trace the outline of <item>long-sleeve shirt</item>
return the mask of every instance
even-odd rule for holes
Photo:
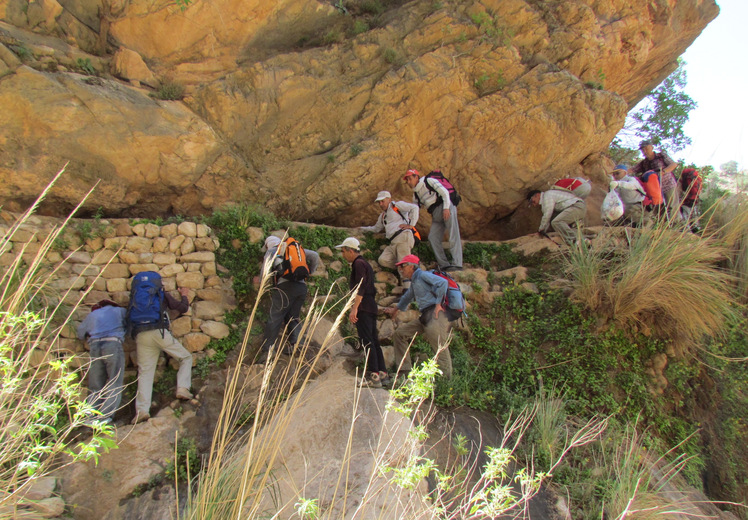
[[[540,204],[542,211],[542,217],[539,229],[540,232],[545,232],[548,228],[554,212],[560,212],[578,202],[583,200],[569,192],[558,190],[549,190],[540,194]]]
[[[418,306],[419,310],[423,311],[429,307],[437,304],[441,304],[444,300],[448,289],[448,281],[444,278],[433,274],[433,273],[416,268],[411,278],[411,286],[401,297],[397,306],[400,311],[406,310],[409,304],[414,300]]]
[[[419,199],[421,206],[429,209],[439,203],[443,203],[443,209],[451,209],[451,202],[448,190],[437,180],[432,178],[427,179],[424,175],[419,181],[413,189],[414,195],[413,200],[415,204],[419,204]],[[432,186],[436,193],[427,187]]]
[[[630,169],[629,173],[640,175],[648,171],[652,170],[661,174],[660,179],[661,186],[663,193],[668,193],[676,187],[676,181],[672,172],[666,173],[663,171],[675,163],[665,152],[655,153],[652,160],[645,158]]]
[[[391,202],[386,211],[381,212],[374,226],[363,226],[360,230],[377,233],[384,231],[387,239],[391,239],[401,230],[400,225],[405,224],[411,226],[415,226],[419,217],[419,209],[417,205],[402,201]],[[399,213],[394,208],[399,209]]]
[[[123,342],[126,332],[125,317],[127,312],[125,308],[108,305],[91,312],[79,325],[77,329],[78,338],[82,340],[89,336],[89,341],[109,337],[115,337]]]
[[[312,250],[304,248],[308,268],[310,275],[316,271],[320,261],[318,253]],[[282,258],[276,255],[276,248],[272,248],[266,252],[263,258],[261,275],[262,277],[266,274],[264,270],[267,263],[268,258],[272,257],[276,257],[270,266],[271,269],[275,268],[282,262]],[[278,280],[278,284],[292,281],[287,278],[283,277]],[[306,283],[303,279],[301,283]]]
[[[615,189],[624,204],[633,204],[642,202],[645,197],[645,192],[638,180],[628,175],[617,181],[619,186]]]

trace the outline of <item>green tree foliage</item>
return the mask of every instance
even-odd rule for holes
[[[685,91],[687,80],[684,60],[679,59],[677,69],[671,74],[640,103],[628,116],[624,127],[611,144],[611,154],[615,160],[633,162],[637,155],[638,141],[644,139],[652,141],[656,148],[663,148],[672,153],[682,150],[691,143],[691,139],[684,132],[684,126],[689,118],[689,113],[698,105]]]

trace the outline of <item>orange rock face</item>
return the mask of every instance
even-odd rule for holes
[[[85,207],[125,216],[204,213],[228,202],[256,202],[290,218],[348,226],[372,222],[378,210],[372,203],[377,190],[388,189],[398,200],[412,197],[400,179],[406,168],[442,169],[463,195],[459,216],[464,236],[506,237],[497,223],[518,209],[529,189],[542,189],[561,176],[590,174],[589,166],[622,127],[627,111],[675,68],[675,60],[719,12],[714,0],[675,2],[635,0],[496,0],[438,5],[430,0],[393,5],[375,18],[362,16],[354,4],[292,0],[280,1],[196,0],[183,10],[173,3],[138,0],[105,3],[103,8],[82,0],[49,4],[43,15],[24,13],[20,0],[0,0],[0,181],[4,187],[0,203],[19,207],[34,199],[49,178],[68,162],[67,171],[42,210],[59,214],[73,206],[99,180]],[[159,100],[164,91],[147,87],[158,82],[184,88],[183,100]],[[65,42],[50,34],[65,34]]]

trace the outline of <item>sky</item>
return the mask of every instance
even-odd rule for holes
[[[686,61],[687,81],[685,92],[698,103],[684,128],[685,134],[692,139],[692,145],[682,151],[672,154],[673,158],[702,166],[710,164],[716,168],[731,160],[737,161],[740,169],[748,168],[748,0],[716,0],[721,10],[717,18],[710,23],[681,57]]]

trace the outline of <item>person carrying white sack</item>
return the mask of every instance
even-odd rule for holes
[[[645,192],[640,182],[633,177],[627,174],[628,168],[625,164],[615,165],[615,169],[611,172],[612,180],[609,185],[610,190],[617,193],[624,206],[624,212],[622,217],[613,222],[613,225],[624,225],[629,224],[635,227],[643,227],[649,223],[649,216],[643,211],[643,203],[645,196]]]

